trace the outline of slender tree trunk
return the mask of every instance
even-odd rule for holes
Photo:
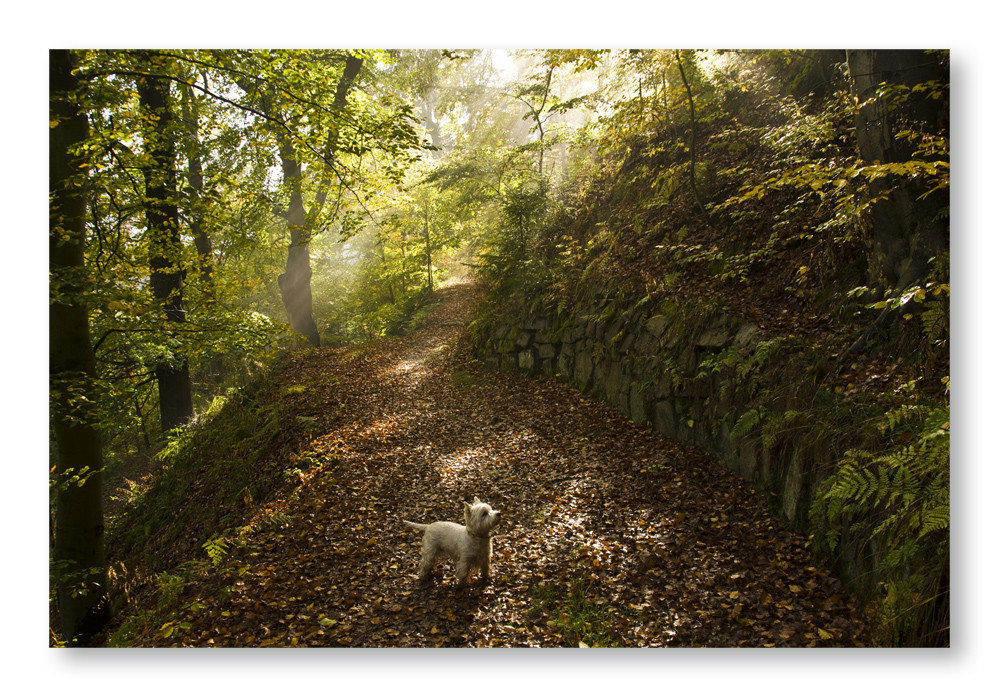
[[[211,312],[216,303],[216,296],[214,280],[213,247],[205,225],[204,178],[199,131],[199,111],[193,88],[185,84],[182,88],[182,119],[187,129],[186,147],[188,163],[188,170],[190,230],[198,256],[200,302],[205,310]],[[214,354],[204,365],[205,373],[218,378],[223,372],[223,364],[219,354]]]
[[[181,324],[186,320],[182,291],[184,273],[181,265],[182,253],[174,162],[174,148],[169,100],[169,86],[164,80],[153,77],[140,77],[137,82],[140,108],[148,122],[145,145],[148,162],[142,169],[146,190],[146,212],[150,261],[150,283],[154,296],[163,308],[168,324]],[[188,363],[185,357],[176,355],[154,368],[159,391],[161,426],[164,431],[179,427],[193,415],[193,407]]]
[[[336,156],[339,150],[341,126],[339,122],[333,125],[328,134],[324,154],[326,165],[323,176],[317,189],[317,195],[307,218],[307,222],[311,229],[315,228],[321,211],[326,201],[333,179],[332,174]],[[361,58],[351,55],[346,58],[344,71],[339,81],[332,108],[339,118],[346,106],[349,92],[360,72],[363,62]]]
[[[425,204],[424,211],[424,232],[426,259],[427,287],[427,291],[430,292],[433,290],[432,270],[432,252],[430,235],[429,230],[429,213],[428,208]]]
[[[682,60],[679,51],[675,50],[675,54],[683,84],[687,93],[690,118],[690,134],[689,145],[690,157],[689,180],[693,196],[707,223],[711,226],[711,220],[697,188],[695,175],[696,157],[695,145],[696,133],[696,121],[694,101],[692,92],[685,73]]]
[[[97,631],[107,621],[108,613],[102,501],[102,444],[96,416],[87,407],[94,403],[96,371],[85,298],[85,201],[82,189],[88,172],[74,149],[89,137],[88,117],[79,111],[72,98],[81,86],[72,72],[73,58],[68,50],[55,50],[50,53],[50,237],[49,256],[51,288],[49,354],[52,421],[57,463],[53,480],[55,507],[52,556],[61,634],[64,640],[83,639]]]
[[[875,98],[881,83],[911,86],[932,80],[948,83],[948,69],[933,56],[918,50],[847,50],[847,63],[857,99],[861,106],[856,115],[856,134],[861,157],[867,163],[905,162],[913,158],[913,147],[908,140],[895,138],[901,129],[928,128],[932,133],[946,129],[948,116],[947,102],[913,95],[904,104],[891,108],[884,99]],[[869,184],[872,197],[885,196],[871,208],[871,245],[869,283],[905,288],[926,275],[930,258],[947,246],[947,221],[937,214],[948,205],[948,192],[939,191],[921,200],[921,182],[894,183],[883,177]]]
[[[546,80],[542,103],[535,115],[536,122],[539,133],[539,160],[538,167],[539,175],[543,175],[544,139],[545,134],[543,122],[541,118],[549,95],[554,68],[550,67],[546,75]]]
[[[188,181],[190,189],[190,229],[199,258],[199,264],[202,300],[207,305],[212,305],[216,302],[213,278],[212,244],[204,225],[204,215],[202,198],[204,187],[204,178],[199,137],[199,116],[193,90],[190,86],[185,85],[183,89],[184,97],[182,101],[182,118],[188,130],[187,150],[188,166]]]

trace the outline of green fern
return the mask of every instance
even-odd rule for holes
[[[213,566],[218,567],[228,553],[228,543],[222,536],[207,540],[202,546],[212,562]]]
[[[903,626],[928,631],[930,615],[937,612],[938,597],[948,592],[938,588],[947,571],[950,521],[950,435],[949,410],[947,406],[904,405],[887,413],[880,427],[884,434],[897,441],[896,448],[877,454],[858,449],[849,451],[839,461],[835,474],[822,484],[811,513],[819,534],[814,540],[833,554],[846,532],[867,538],[880,553],[878,568],[883,584],[884,598],[875,601],[888,635],[898,639]]]
[[[733,438],[740,438],[749,434],[763,418],[765,411],[763,407],[748,410],[742,414],[735,424],[730,433]]]

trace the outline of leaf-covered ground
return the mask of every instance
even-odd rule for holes
[[[475,292],[467,283],[440,290],[441,304],[415,334],[355,348],[318,350],[303,355],[287,378],[302,410],[296,419],[314,435],[296,493],[265,511],[219,559],[218,571],[188,584],[176,598],[177,615],[141,644],[172,646],[420,646],[859,646],[865,644],[864,625],[837,580],[811,562],[802,537],[784,529],[739,479],[700,453],[671,442],[616,415],[609,407],[555,380],[475,369],[461,349],[462,329],[471,315]],[[421,536],[400,521],[461,520],[463,502],[479,496],[504,514],[494,540],[493,579],[489,585],[457,589],[450,564],[441,562],[429,587],[416,585]]]

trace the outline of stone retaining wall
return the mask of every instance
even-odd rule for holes
[[[769,409],[785,411],[807,403],[808,383],[780,391],[780,386],[746,387],[747,374],[731,364],[751,360],[764,337],[755,324],[735,322],[725,311],[703,312],[695,323],[681,312],[666,313],[648,304],[619,311],[620,303],[593,292],[591,299],[580,302],[575,310],[536,313],[514,320],[500,320],[480,333],[478,347],[481,357],[489,367],[555,376],[605,400],[618,412],[678,442],[694,446],[722,461],[761,492],[776,512],[784,516],[798,531],[807,529],[809,508],[817,485],[829,472],[836,453],[827,440],[816,438],[816,430],[790,430],[789,436],[766,440],[750,435],[734,437],[731,430],[742,414],[755,407],[751,395],[770,388],[770,394],[781,395]],[[771,366],[758,366],[752,377],[781,375],[773,367],[787,357],[770,356]],[[729,365],[713,365],[712,357],[728,356]]]

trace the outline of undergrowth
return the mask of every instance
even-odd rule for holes
[[[173,432],[155,458],[160,467],[148,484],[128,490],[123,508],[107,522],[108,555],[117,571],[112,581],[127,608],[118,608],[120,624],[110,641],[123,643],[135,629],[178,612],[170,603],[179,586],[223,564],[232,545],[240,545],[242,529],[263,506],[300,485],[306,472],[329,462],[337,454],[292,454],[318,427],[318,418],[300,414],[295,405],[311,399],[312,388],[292,382],[282,386],[274,377],[283,375],[298,354],[292,354],[270,371],[243,387],[215,400],[209,408],[188,425]],[[138,594],[148,601],[136,604]]]

